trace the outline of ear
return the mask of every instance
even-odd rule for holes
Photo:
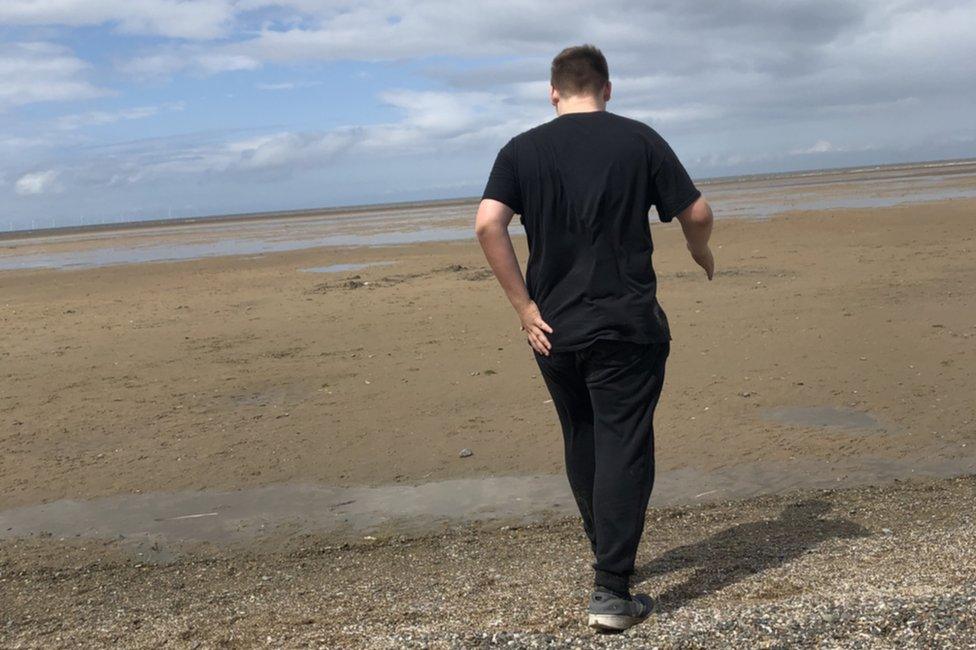
[[[552,106],[557,107],[560,97],[559,96],[559,91],[555,87],[550,84],[550,102]]]
[[[608,80],[605,85],[603,93],[603,101],[606,102],[610,100],[612,91],[612,86],[610,81]]]

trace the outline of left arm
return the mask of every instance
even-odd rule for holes
[[[529,296],[508,230],[514,211],[506,204],[493,199],[483,199],[479,206],[475,221],[475,233],[492,270],[518,315],[522,325],[522,330],[526,331],[529,344],[540,354],[548,355],[551,347],[545,333],[552,333],[552,328],[543,320],[536,304]]]

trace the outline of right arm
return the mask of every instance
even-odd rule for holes
[[[710,206],[703,196],[701,196],[676,216],[681,225],[688,249],[695,262],[705,270],[708,280],[712,280],[714,272],[714,260],[708,242],[712,231],[713,215]]]

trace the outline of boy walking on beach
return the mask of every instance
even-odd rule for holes
[[[654,478],[653,414],[660,394],[671,340],[667,319],[657,300],[648,214],[652,204],[663,223],[678,218],[691,255],[711,281],[715,265],[708,245],[713,213],[668,143],[647,124],[606,111],[611,90],[606,59],[597,47],[585,45],[564,49],[552,61],[550,99],[558,114],[554,119],[512,137],[497,154],[477,213],[475,231],[491,268],[516,311],[554,405],[563,434],[566,471],[594,556],[594,589],[589,602],[589,625],[600,630],[623,630],[648,617],[655,602],[645,594],[631,595],[629,586]],[[525,228],[529,255],[524,280],[507,229],[516,212]]]

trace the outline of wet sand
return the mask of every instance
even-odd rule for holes
[[[472,239],[391,247],[346,247],[71,270],[38,269],[0,272],[0,383],[0,509],[51,501],[164,491],[249,488],[282,483],[371,486],[473,477],[562,473],[561,438],[552,405],[515,317]],[[653,226],[661,301],[672,322],[674,342],[657,423],[658,466],[663,475],[683,469],[708,474],[748,464],[782,469],[793,462],[813,463],[836,484],[873,478],[879,462],[965,463],[976,458],[976,427],[972,410],[976,292],[974,198],[874,209],[801,212],[759,221],[722,220],[714,237],[718,276],[708,284],[688,259],[676,224]],[[334,273],[312,273],[303,268],[387,261],[396,263]],[[524,265],[524,238],[515,241]]]

